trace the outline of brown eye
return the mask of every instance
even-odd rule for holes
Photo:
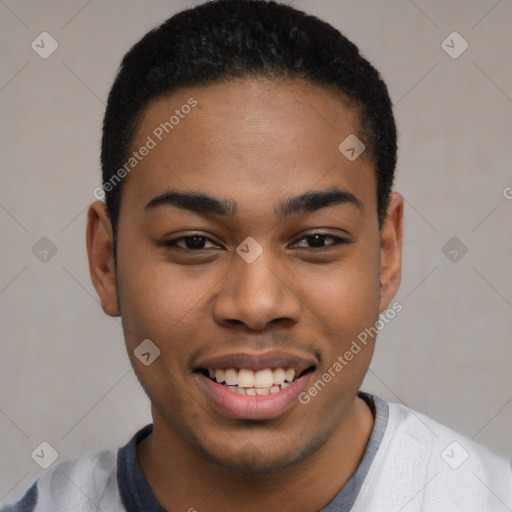
[[[176,246],[186,250],[201,250],[211,248],[205,246],[208,242],[217,247],[208,237],[201,235],[192,235],[190,236],[185,236],[181,237],[171,240],[165,242],[165,246],[169,247]]]
[[[317,248],[327,248],[350,243],[347,239],[328,234],[321,234],[317,233],[303,237],[294,244],[300,248],[314,249]],[[306,245],[300,245],[302,241],[306,241]]]

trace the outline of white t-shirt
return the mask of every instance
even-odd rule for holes
[[[359,467],[333,500],[319,512],[458,512],[495,512],[512,510],[512,467],[509,460],[498,456],[467,438],[401,404],[388,403],[375,396],[360,391],[359,396],[368,403],[375,417],[374,427]],[[137,446],[152,430],[152,425],[147,425],[133,436],[124,447],[90,454],[64,462],[48,470],[38,479],[21,500],[13,504],[0,506],[1,512],[98,512],[165,512],[151,490],[141,471],[137,461]]]

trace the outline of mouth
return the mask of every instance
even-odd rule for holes
[[[289,355],[275,352],[263,354],[238,354],[222,356],[202,362],[194,370],[200,385],[212,405],[221,413],[232,418],[261,420],[274,418],[279,416],[292,407],[301,391],[305,388],[307,381],[316,369],[315,362]]]
[[[267,368],[255,371],[247,368],[205,369],[201,368],[197,371],[217,384],[221,385],[228,390],[241,395],[254,396],[263,396],[279,393],[290,386],[303,376],[315,370],[315,366],[310,366],[305,369],[289,367],[287,368]]]

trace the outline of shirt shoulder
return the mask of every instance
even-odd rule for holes
[[[512,471],[510,460],[496,454],[467,437],[425,415],[403,405],[390,402],[388,424],[377,454],[353,510],[390,510],[396,508],[405,511],[441,511],[499,510],[505,503],[512,508]]]
[[[79,510],[85,512],[101,510],[109,510],[109,512],[126,512],[120,497],[117,481],[117,450],[112,449],[86,454],[78,458],[67,460],[48,470],[39,477],[21,500],[7,506],[0,506],[1,512],[68,512],[72,510]]]
[[[512,484],[512,474],[510,460],[492,451],[466,436],[427,416],[401,404],[391,403],[390,408],[391,427],[395,434],[401,433],[410,438],[430,451],[432,456],[428,462],[435,467],[448,467],[452,469],[458,469],[463,467],[467,461],[469,467],[474,469],[478,468],[490,471],[497,470],[501,472],[505,469],[505,474]]]

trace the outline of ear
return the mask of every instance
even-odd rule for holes
[[[113,253],[113,234],[111,222],[105,203],[98,201],[90,205],[88,212],[86,236],[86,241],[90,273],[93,284],[100,299],[102,308],[105,313],[110,316],[119,316],[120,312],[118,302],[116,283],[116,277]]]
[[[391,300],[398,290],[401,280],[402,245],[403,233],[403,198],[398,192],[392,192],[390,196],[386,219],[383,222],[381,233],[381,262],[380,283],[381,289],[379,311],[381,313],[388,307]]]

